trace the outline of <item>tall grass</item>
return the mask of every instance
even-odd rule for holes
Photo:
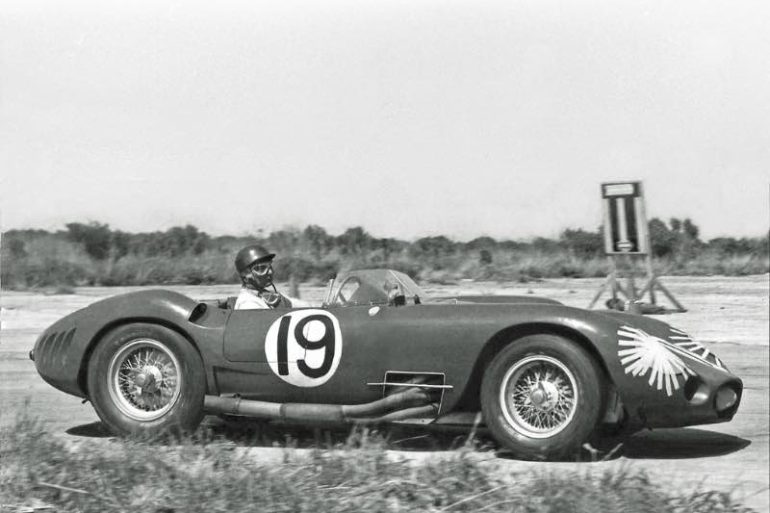
[[[0,431],[2,469],[0,473],[0,504],[11,510],[43,505],[60,512],[146,511],[151,512],[220,512],[259,511],[294,512],[368,512],[401,511],[440,512],[561,512],[667,512],[734,513],[751,511],[722,492],[697,491],[681,494],[669,494],[651,482],[644,473],[626,470],[598,470],[505,474],[490,458],[466,445],[447,456],[408,461],[389,451],[383,437],[372,437],[368,431],[355,431],[346,442],[331,448],[315,449],[301,455],[286,449],[281,463],[265,463],[208,433],[177,441],[120,440],[106,445],[106,450],[73,450],[29,418],[21,415],[13,425]]]

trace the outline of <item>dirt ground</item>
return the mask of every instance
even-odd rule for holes
[[[716,352],[732,371],[744,380],[745,390],[741,406],[735,418],[729,423],[678,429],[648,431],[635,435],[622,446],[613,460],[594,463],[534,463],[511,460],[501,456],[494,459],[503,471],[514,473],[545,470],[584,469],[599,470],[617,467],[645,470],[652,480],[671,490],[713,489],[731,492],[758,511],[770,511],[770,464],[768,440],[770,429],[769,361],[770,319],[768,275],[736,278],[710,277],[706,278],[668,277],[662,281],[688,309],[687,313],[661,316],[663,320],[687,332]],[[86,444],[90,447],[112,443],[99,429],[98,419],[90,405],[55,390],[40,379],[27,355],[39,333],[62,316],[102,298],[136,289],[132,288],[79,288],[72,295],[48,295],[38,292],[1,292],[0,306],[0,425],[9,426],[18,412],[24,409],[44,422],[47,429],[75,444]],[[531,294],[553,298],[572,306],[586,307],[602,280],[551,280],[526,284],[465,282],[454,285],[427,286],[428,295],[445,295],[457,293],[510,294]],[[396,456],[409,459],[442,458],[450,449],[445,446],[405,442],[405,451],[392,451]],[[170,287],[196,298],[217,298],[236,294],[236,286]],[[280,449],[250,445],[237,448],[266,461],[284,456]],[[324,288],[307,286],[299,288],[303,299],[321,300]]]

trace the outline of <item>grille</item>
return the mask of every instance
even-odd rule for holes
[[[40,345],[39,358],[41,367],[52,367],[55,365],[62,365],[66,363],[68,352],[67,350],[73,339],[77,328],[73,328],[68,330],[51,333],[44,338]]]

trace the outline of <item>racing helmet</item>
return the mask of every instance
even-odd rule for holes
[[[249,245],[240,250],[235,257],[235,267],[242,280],[245,285],[260,289],[264,289],[272,284],[272,269],[271,264],[275,254],[270,252],[262,246],[256,245]]]
[[[241,274],[249,270],[250,266],[256,263],[269,262],[275,257],[275,254],[270,252],[262,246],[256,245],[249,245],[240,250],[235,257],[235,266],[238,273]]]

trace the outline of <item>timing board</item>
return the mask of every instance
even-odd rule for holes
[[[642,186],[641,182],[633,181],[629,182],[614,182],[601,184],[604,213],[604,240],[605,252],[610,255],[617,254],[631,254],[646,255],[649,251],[649,241]]]

